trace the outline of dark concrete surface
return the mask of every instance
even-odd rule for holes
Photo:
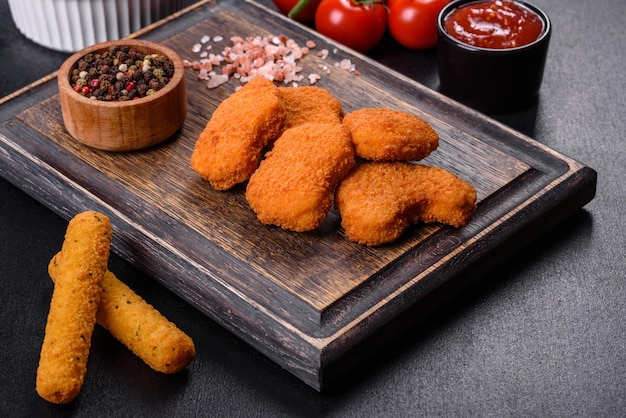
[[[626,224],[623,211],[626,206],[626,70],[625,1],[619,0],[592,2],[585,0],[536,0],[552,18],[554,29],[540,99],[534,108],[494,118],[599,171],[597,197],[536,243],[487,275],[470,290],[438,308],[433,315],[329,392],[317,393],[123,261],[113,255],[109,268],[196,340],[197,358],[187,371],[171,377],[151,371],[102,329],[96,327],[85,384],[77,400],[66,406],[50,405],[35,393],[36,370],[52,287],[45,270],[49,259],[60,247],[67,222],[5,180],[0,178],[0,391],[0,417],[104,416],[115,417],[206,416],[330,416],[353,417],[460,416],[613,417],[626,415]],[[0,97],[10,93],[56,70],[67,56],[36,45],[24,38],[13,25],[6,0],[0,0]],[[436,52],[407,51],[388,40],[370,56],[436,90]]]

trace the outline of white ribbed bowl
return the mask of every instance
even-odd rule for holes
[[[182,8],[182,0],[8,0],[10,11],[16,26],[25,37],[45,47],[64,52],[75,52],[90,45],[106,41],[120,39],[142,28],[175,12]]]

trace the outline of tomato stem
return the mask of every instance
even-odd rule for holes
[[[353,0],[353,2],[359,5],[365,5],[378,4],[383,6],[386,7],[386,3],[384,1],[380,0]]]
[[[299,0],[298,2],[291,10],[288,14],[288,18],[295,19],[302,10],[309,4],[311,0]]]

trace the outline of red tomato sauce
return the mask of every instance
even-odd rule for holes
[[[531,43],[540,37],[544,29],[544,23],[538,14],[512,1],[498,0],[488,0],[464,5],[452,11],[444,20],[444,25],[446,32],[463,43],[478,47],[494,49],[503,49],[519,47]]]

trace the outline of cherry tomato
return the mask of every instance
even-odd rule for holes
[[[322,0],[315,15],[315,27],[318,32],[359,52],[367,52],[378,44],[385,32],[387,24],[387,13],[383,1],[371,0]]]
[[[389,31],[395,40],[406,47],[413,49],[428,49],[436,46],[438,37],[437,32],[436,21],[439,14],[443,7],[451,1],[449,0],[391,0],[387,2],[389,10],[388,23]]]
[[[316,10],[321,0],[309,0],[307,5],[295,16],[291,17],[295,20],[302,22],[313,22],[314,20]],[[293,10],[295,6],[302,2],[302,0],[273,0],[273,2],[276,6],[283,14],[288,15]]]

